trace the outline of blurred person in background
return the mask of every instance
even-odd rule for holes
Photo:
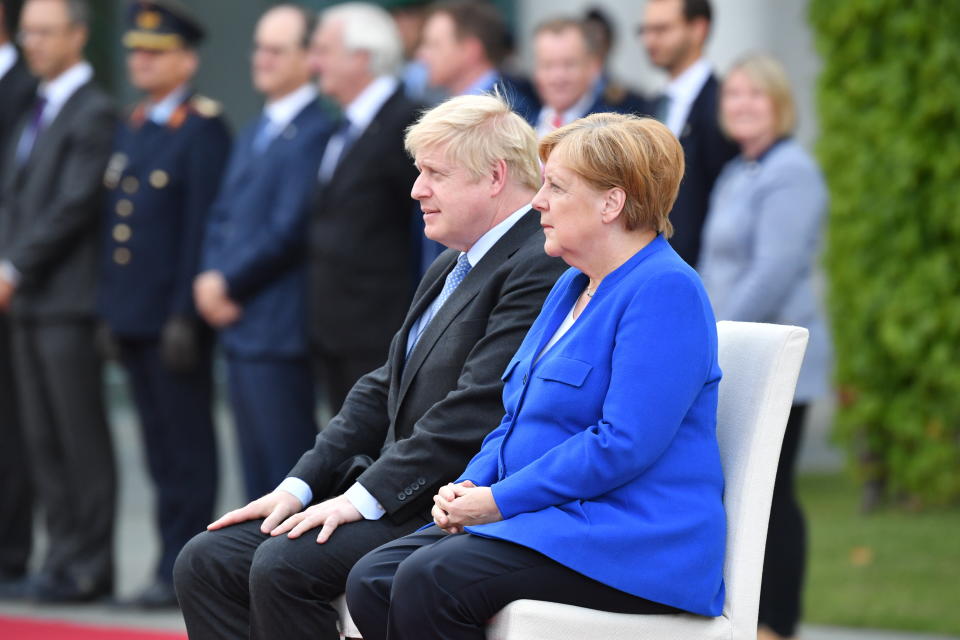
[[[255,90],[266,98],[260,117],[240,131],[209,220],[200,274],[195,281],[195,297],[199,311],[217,330],[226,358],[231,407],[238,435],[246,493],[251,500],[272,490],[316,436],[315,401],[307,335],[307,241],[309,210],[323,145],[330,133],[331,121],[318,104],[318,93],[311,79],[308,46],[316,21],[315,14],[298,6],[284,4],[272,8],[261,17],[255,30],[252,59],[252,79]]]
[[[452,96],[481,94],[495,92],[504,96],[518,114],[533,125],[537,117],[537,107],[508,79],[501,72],[501,67],[510,52],[512,39],[506,22],[498,9],[490,3],[465,0],[437,3],[425,22],[419,57],[427,66],[430,85],[442,89]],[[425,270],[444,249],[442,245],[424,236],[421,251],[421,272]]]
[[[595,91],[602,69],[602,61],[597,48],[597,42],[589,37],[583,22],[572,18],[555,18],[541,24],[534,30],[534,82],[542,105],[536,123],[537,137],[542,137],[556,129],[587,115],[599,112],[637,113],[645,110],[645,104],[638,99],[628,100],[627,94],[621,94],[616,102],[609,102]]]
[[[734,63],[722,85],[719,116],[724,129],[739,146],[741,153],[724,168],[715,186],[705,227],[699,269],[719,320],[777,323],[807,327],[810,338],[784,437],[775,484],[765,553],[759,611],[760,639],[792,638],[799,620],[806,553],[805,521],[794,491],[795,465],[808,404],[828,391],[831,351],[828,329],[815,292],[816,263],[827,209],[827,193],[824,180],[813,158],[791,137],[796,124],[795,108],[787,75],[778,61],[763,54],[751,54]]]
[[[15,377],[13,370],[9,321],[6,313],[0,312],[0,488],[0,591],[0,598],[8,587],[16,588],[25,576],[32,545],[32,527],[23,524],[31,521],[33,504],[29,473],[16,399]],[[0,5],[0,122],[0,186],[5,183],[4,156],[3,152],[12,133],[18,126],[23,115],[31,106],[35,98],[36,84],[13,40],[17,30],[20,8],[20,0],[4,0]]]
[[[602,7],[595,6],[588,9],[582,20],[588,41],[592,42],[601,63],[601,70],[596,82],[594,89],[597,99],[610,104],[618,104],[625,103],[630,106],[624,111],[644,115],[650,115],[652,111],[650,103],[640,95],[632,91],[613,78],[609,65],[609,59],[616,42],[615,25]]]
[[[36,574],[21,582],[20,594],[41,602],[85,602],[109,594],[113,588],[113,533],[116,493],[115,463],[103,400],[102,363],[95,348],[95,291],[99,253],[98,244],[104,175],[116,126],[114,107],[93,81],[93,68],[82,58],[89,31],[89,8],[84,0],[26,0],[21,17],[19,37],[30,70],[41,80],[32,105],[6,143],[0,212],[0,312],[10,313],[14,354],[13,364],[29,466],[50,542]],[[31,527],[29,518],[18,526]]]
[[[424,62],[416,57],[422,40],[423,29],[429,10],[430,0],[388,0],[382,4],[388,9],[396,24],[402,40],[405,60],[400,76],[407,95],[412,101],[431,106],[436,104],[446,97],[445,92],[438,87],[429,87],[428,70]]]
[[[712,188],[721,169],[737,152],[736,145],[725,137],[718,124],[718,82],[702,53],[711,29],[712,11],[709,0],[648,0],[644,8],[643,22],[639,29],[643,45],[653,65],[667,72],[670,81],[653,109],[655,116],[667,125],[680,141],[685,151],[686,169],[677,200],[670,215],[675,231],[670,243],[688,263],[695,267],[699,255],[702,230]]]
[[[204,37],[204,28],[188,10],[176,0],[144,0],[128,4],[125,43],[129,83],[145,96],[119,126],[103,182],[108,191],[103,213],[98,311],[103,321],[99,338],[104,353],[116,355],[128,375],[141,427],[149,473],[156,491],[156,513],[161,549],[151,584],[130,603],[148,608],[176,606],[172,582],[172,566],[182,545],[204,527],[213,511],[217,481],[217,460],[212,415],[212,333],[198,316],[192,300],[192,283],[198,269],[205,223],[229,152],[230,136],[217,103],[196,93],[190,84],[200,65],[196,48]]]
[[[176,585],[190,638],[268,638],[336,640],[338,615],[331,602],[343,592],[348,570],[365,552],[427,524],[433,493],[456,474],[502,414],[501,375],[564,265],[542,253],[544,238],[538,217],[529,204],[540,179],[534,131],[501,100],[490,96],[464,96],[451,99],[425,114],[409,132],[405,143],[421,172],[410,194],[422,202],[428,235],[450,247],[426,274],[381,366],[359,380],[336,415],[276,490],[221,518],[184,547],[175,567]]]
[[[313,70],[319,75],[320,89],[344,110],[323,152],[319,172],[319,184],[310,224],[310,328],[318,379],[331,414],[338,412],[349,390],[362,375],[381,365],[387,353],[392,335],[401,324],[414,287],[413,274],[414,224],[409,192],[417,173],[403,147],[404,130],[415,120],[420,107],[408,99],[396,76],[402,64],[402,42],[393,20],[385,10],[366,3],[345,3],[324,11],[312,42]]]

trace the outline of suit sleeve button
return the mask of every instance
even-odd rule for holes
[[[412,495],[413,493],[413,489],[409,487],[407,487],[404,491],[404,493],[408,496]]]
[[[404,501],[406,498],[406,494],[403,492],[401,492],[397,494],[397,499],[400,501]]]
[[[426,485],[426,480],[424,477],[420,477],[417,481],[417,482],[421,488],[422,487]]]

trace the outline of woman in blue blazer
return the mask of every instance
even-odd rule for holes
[[[352,616],[366,639],[483,638],[485,621],[512,600],[529,598],[622,612],[665,613],[680,610],[714,616],[722,613],[725,518],[722,502],[723,481],[715,432],[719,370],[714,314],[697,274],[676,254],[665,239],[672,231],[668,217],[683,171],[683,149],[668,130],[654,120],[611,114],[595,114],[550,133],[541,143],[545,182],[532,204],[541,214],[546,253],[563,258],[572,268],[560,278],[503,376],[505,415],[456,483],[445,486],[435,498],[435,525],[381,547],[361,559],[350,575],[346,594]]]
[[[805,529],[803,516],[794,494],[793,475],[806,407],[813,400],[827,392],[830,367],[830,342],[827,326],[815,294],[815,266],[827,204],[827,190],[815,161],[790,135],[795,125],[794,108],[787,76],[778,61],[766,55],[752,54],[735,63],[724,80],[720,102],[721,122],[728,135],[740,145],[741,153],[727,164],[719,176],[712,195],[698,267],[719,319],[787,324],[807,327],[810,337],[783,443],[772,500],[759,608],[760,638],[764,640],[793,637],[800,614],[801,589],[805,560]]]

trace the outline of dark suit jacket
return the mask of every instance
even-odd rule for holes
[[[701,234],[709,203],[709,199],[714,183],[722,168],[738,151],[737,146],[725,137],[720,129],[718,117],[718,101],[719,85],[715,76],[711,74],[692,106],[680,138],[685,154],[686,168],[677,199],[669,217],[675,229],[670,243],[681,257],[692,266],[696,266],[700,250]]]
[[[14,169],[16,146],[27,119],[23,118],[7,145],[5,161],[11,169],[4,174],[3,196],[0,200],[0,259],[10,259],[23,277],[13,300],[12,315],[23,318],[90,317],[93,313],[98,260],[98,233],[104,171],[110,154],[116,122],[114,110],[108,98],[91,82],[82,86],[69,98],[55,118],[40,134],[30,156],[22,167]]]
[[[342,155],[331,179],[318,190],[310,227],[310,321],[313,343],[324,352],[342,355],[359,352],[385,354],[392,335],[402,321],[413,289],[411,270],[413,244],[411,218],[414,210],[409,195],[418,172],[403,146],[404,131],[418,116],[418,106],[408,100],[401,86],[385,103],[365,131]]]
[[[209,209],[216,194],[230,148],[230,134],[223,118],[196,105],[214,104],[207,97],[187,96],[165,126],[143,118],[142,107],[117,128],[113,152],[104,179],[108,192],[103,210],[103,226],[98,309],[115,335],[128,338],[155,338],[172,316],[194,318],[193,281],[198,271],[201,246]]]
[[[23,59],[18,55],[17,61],[0,80],[0,137],[0,150],[5,149],[9,137],[18,126],[23,115],[32,105],[36,95],[36,81],[27,69]],[[5,154],[0,154],[0,177],[4,176],[4,168]]]
[[[364,454],[375,461],[357,479],[381,503],[390,518],[398,523],[429,512],[436,488],[457,477],[489,431],[496,427],[503,416],[501,375],[539,311],[547,293],[567,265],[544,254],[538,213],[530,211],[501,238],[463,280],[425,330],[405,364],[405,354],[410,328],[438,295],[460,252],[446,250],[426,272],[401,328],[394,337],[386,364],[357,381],[339,413],[318,436],[313,450],[305,453],[289,475],[306,481],[319,499],[329,494],[334,481],[334,470],[352,457]]]
[[[331,126],[329,118],[314,101],[302,109],[286,128],[275,137],[264,151],[258,153],[252,148],[258,125],[254,121],[238,137],[218,196],[211,212],[204,251],[204,269],[217,269],[225,275],[231,296],[243,305],[245,311],[239,321],[221,331],[221,342],[229,353],[250,357],[258,356],[295,357],[307,355],[307,242],[309,211],[323,148]]]

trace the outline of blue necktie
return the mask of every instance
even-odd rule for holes
[[[38,95],[34,105],[30,120],[27,124],[23,131],[16,150],[16,162],[18,166],[23,166],[29,158],[37,139],[42,131],[43,125],[42,117],[47,103],[46,97]]]
[[[338,166],[358,136],[358,130],[347,117],[344,117],[327,144],[327,149],[322,159],[320,170],[320,178],[324,183],[329,181]]]
[[[264,113],[258,121],[253,141],[253,148],[254,152],[259,154],[264,152],[269,145],[272,138],[271,133],[271,119]]]
[[[459,257],[455,267],[448,275],[441,291],[436,300],[426,310],[411,330],[411,334],[408,338],[407,358],[429,324],[455,290],[462,282],[471,269],[466,252]]]

